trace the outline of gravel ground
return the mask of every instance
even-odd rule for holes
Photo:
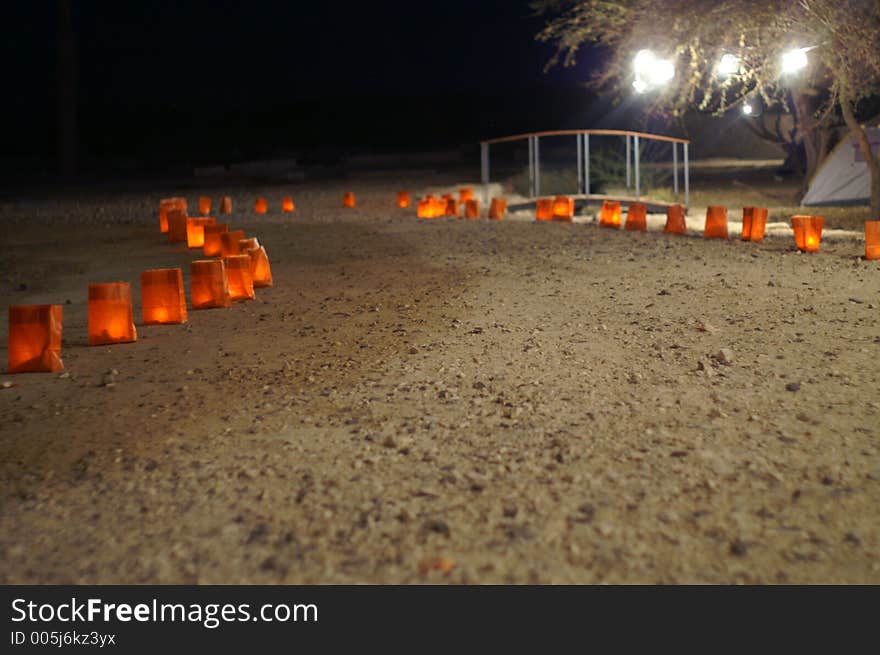
[[[2,304],[64,303],[64,374],[0,375],[0,583],[880,583],[880,262],[862,262],[860,242],[831,239],[816,256],[797,254],[790,237],[771,236],[762,244],[610,231],[590,224],[425,220],[392,206],[399,180],[376,180],[231,190],[236,211],[229,223],[261,239],[272,261],[275,286],[227,310],[193,311],[186,326],[140,326],[136,344],[87,347],[86,287],[89,282],[130,280],[138,316],[140,270],[180,265],[188,282],[189,251],[158,234],[155,206],[174,189],[0,203]],[[249,212],[256,194],[267,194],[275,211],[262,218]],[[293,191],[298,209],[292,218],[277,214],[281,195]],[[342,192],[356,191],[358,209],[341,209]],[[0,328],[5,361],[6,320]],[[199,192],[186,193],[193,208]]]

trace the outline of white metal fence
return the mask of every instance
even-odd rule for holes
[[[653,134],[621,130],[588,129],[584,130],[565,130],[523,134],[481,141],[481,180],[483,187],[483,203],[489,203],[488,188],[490,180],[490,145],[523,140],[528,141],[529,175],[529,198],[534,199],[541,196],[541,170],[540,147],[542,137],[574,136],[577,156],[577,174],[578,186],[575,198],[602,200],[608,199],[630,201],[643,201],[661,205],[673,204],[662,200],[643,196],[641,173],[642,169],[642,154],[646,141],[664,142],[671,145],[673,193],[677,201],[683,189],[683,205],[689,205],[690,180],[689,175],[689,140]],[[590,160],[590,135],[620,137],[625,138],[626,180],[627,195],[608,195],[591,193]],[[679,149],[681,149],[681,164],[679,160]],[[684,188],[680,190],[680,177]],[[631,190],[635,195],[628,195]]]

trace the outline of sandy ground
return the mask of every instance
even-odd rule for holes
[[[295,186],[296,216],[253,216],[254,196],[265,193],[277,211],[284,188],[231,189],[236,211],[229,223],[258,237],[269,251],[276,285],[227,310],[194,311],[185,326],[139,327],[136,344],[87,347],[86,285],[94,281],[131,280],[139,313],[139,271],[187,264],[196,257],[157,231],[156,203],[176,189],[0,203],[2,304],[63,303],[65,374],[0,375],[0,447],[0,583],[880,583],[880,262],[862,262],[859,239],[830,239],[816,256],[797,254],[790,236],[771,236],[762,244],[612,231],[588,224],[415,219],[414,211],[392,208],[397,179]],[[340,208],[342,191],[357,192],[358,209]],[[0,328],[4,361],[7,325]]]

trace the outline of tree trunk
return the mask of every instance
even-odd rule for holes
[[[744,121],[743,125],[753,134],[764,141],[780,147],[785,153],[785,158],[782,167],[783,171],[791,172],[801,177],[805,174],[805,166],[803,152],[803,142],[798,138],[797,127],[792,131],[784,130],[782,124],[782,115],[780,111],[773,118],[773,126],[768,126],[767,121],[768,114],[763,114],[756,118]]]
[[[57,128],[59,167],[60,175],[67,177],[75,175],[77,159],[77,100],[76,96],[77,78],[75,39],[72,25],[70,0],[59,0],[58,4],[57,79],[58,86],[57,107]]]
[[[874,154],[865,129],[856,119],[851,101],[845,91],[842,90],[840,103],[844,120],[853,135],[856,139],[869,171],[871,195],[870,208],[871,219],[880,220],[880,162]]]
[[[803,179],[805,179],[806,171],[805,156],[803,150],[803,143],[798,141],[793,142],[786,142],[785,145],[786,156],[783,165],[783,170],[792,172]]]
[[[797,135],[802,143],[805,157],[804,169],[803,192],[807,189],[814,175],[829,153],[832,136],[832,129],[816,121],[813,95],[803,91],[793,93],[796,118]]]

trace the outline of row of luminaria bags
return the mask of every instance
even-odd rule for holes
[[[797,248],[803,252],[818,252],[825,218],[817,216],[794,216],[791,220]],[[741,241],[762,242],[765,233],[768,214],[767,208],[753,207],[743,207]],[[707,211],[703,234],[704,238],[728,239],[728,215],[727,208],[722,206],[709,206]],[[685,209],[682,205],[672,205],[667,208],[664,232],[671,234],[686,234]],[[629,205],[624,230],[644,231],[647,229],[646,218],[648,209],[644,203],[634,202]],[[880,221],[867,221],[866,226],[866,259],[880,259]],[[598,223],[604,227],[617,228],[621,227],[621,206],[619,202],[604,201]]]
[[[818,252],[824,223],[824,217],[798,215],[791,218],[796,247],[803,252]],[[573,220],[574,202],[571,197],[557,196],[551,199],[538,199],[536,207],[536,219],[541,220]],[[765,234],[768,210],[760,207],[743,207],[741,241],[761,242]],[[703,234],[704,238],[728,239],[728,212],[725,206],[708,206]],[[624,230],[641,231],[647,230],[647,207],[644,203],[632,202],[628,207],[626,220],[623,224]],[[664,232],[670,234],[686,234],[685,208],[681,205],[667,206]],[[866,242],[865,259],[880,259],[880,220],[866,221],[865,230]],[[622,220],[621,203],[616,201],[604,201],[599,216],[599,226],[620,229]]]
[[[464,218],[480,218],[480,208],[471,188],[460,188],[458,200],[450,193],[438,198],[428,194],[417,204],[417,214],[419,218],[461,217],[460,204],[464,206]],[[636,231],[647,231],[647,205],[640,202],[630,203],[623,223],[621,203],[617,201],[604,201],[599,216],[599,224],[604,227],[620,228],[622,223],[625,230]],[[817,216],[794,216],[791,220],[797,248],[804,252],[818,252],[825,218]],[[572,222],[575,214],[574,198],[563,195],[553,197],[537,198],[535,208],[535,216],[537,221],[561,221]],[[757,207],[744,207],[743,211],[741,240],[761,243],[764,237],[768,215],[768,209]],[[703,237],[729,239],[727,207],[719,206],[708,206]],[[865,259],[880,259],[880,220],[866,221],[865,230],[866,242]],[[667,216],[664,232],[670,234],[686,234],[685,208],[681,205],[670,205],[666,211]],[[504,218],[507,210],[506,200],[492,197],[488,218],[498,220]],[[410,206],[410,195],[402,190],[397,197],[397,207],[405,208]]]
[[[479,202],[474,198],[473,190],[469,187],[460,188],[458,198],[451,194],[445,194],[438,199],[430,193],[417,203],[417,217],[430,219],[448,216],[457,218],[480,219],[480,214]],[[495,220],[503,219],[507,211],[507,205],[506,200],[499,198],[492,198],[488,214],[488,218]],[[397,205],[401,208],[409,207],[411,202],[409,194],[405,191],[400,191],[397,196]]]
[[[191,249],[201,249],[205,259],[192,261],[190,271],[190,301],[193,310],[230,307],[234,301],[254,299],[255,288],[272,286],[272,276],[266,249],[254,238],[246,238],[244,230],[230,230],[226,224],[218,224],[213,216],[188,217],[186,199],[173,198],[160,201],[159,214],[160,231],[168,234],[170,243],[183,242]],[[8,373],[63,371],[61,356],[62,305],[32,305],[9,307]],[[104,345],[137,341],[137,332],[134,322],[131,284],[127,282],[94,283],[88,286],[88,337],[90,345]],[[188,318],[182,270],[178,268],[145,270],[141,274],[141,316],[143,325],[186,323]],[[202,197],[199,202],[200,214],[210,213],[212,199]],[[221,200],[221,213],[231,213],[231,202],[228,197]]]
[[[254,238],[246,238],[243,230],[231,230],[211,216],[212,198],[202,196],[199,200],[199,217],[188,217],[186,200],[181,198],[161,199],[159,209],[160,231],[168,234],[170,243],[185,242],[190,249],[201,249],[205,258],[191,262],[190,297],[192,309],[229,308],[233,301],[254,299],[254,287],[272,286],[272,276],[266,249]],[[31,305],[9,307],[8,373],[63,371],[61,356],[62,305]],[[88,285],[88,333],[90,346],[137,341],[133,316],[131,286],[127,281]],[[187,306],[181,268],[146,270],[141,275],[142,321],[145,325],[183,323],[187,321]],[[459,198],[447,193],[440,198],[428,194],[416,204],[419,218],[458,217],[480,219],[480,208],[470,187],[459,189]],[[813,216],[796,216],[791,219],[797,248],[805,252],[818,252],[825,219]],[[574,199],[566,195],[536,200],[536,220],[573,221],[575,209]],[[761,242],[764,236],[768,214],[767,208],[747,207],[743,209],[742,241]],[[704,238],[728,238],[727,208],[719,206],[709,206],[703,233]],[[624,230],[647,230],[647,206],[633,201],[628,208]],[[664,233],[686,234],[685,208],[679,204],[668,207]],[[866,221],[866,259],[880,259],[880,220]],[[621,202],[604,201],[599,216],[599,225],[619,229],[622,222]],[[508,206],[503,198],[492,198],[487,218],[498,220],[504,218]],[[409,193],[402,191],[397,194],[397,207],[406,208],[412,203]],[[261,197],[255,201],[255,214],[267,214],[268,201]],[[295,211],[292,196],[282,198],[282,212],[289,213]],[[219,208],[221,214],[231,214],[231,198],[222,197]],[[355,208],[355,195],[348,191],[343,198],[343,207]]]

